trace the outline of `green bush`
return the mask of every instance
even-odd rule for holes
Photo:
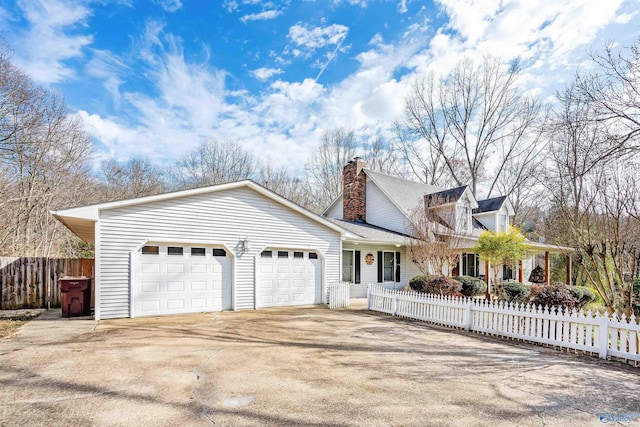
[[[424,275],[418,275],[413,278],[409,281],[409,285],[411,289],[418,292],[422,292],[426,283],[427,279],[428,278]]]
[[[574,297],[566,285],[560,284],[553,284],[549,285],[531,285],[531,303],[540,306],[557,307],[561,307],[569,309],[573,309],[577,303]]]
[[[453,278],[453,280],[460,282],[462,287],[460,292],[463,296],[470,297],[483,294],[485,293],[487,286],[485,282],[481,279],[469,276],[458,276]]]
[[[579,310],[583,308],[588,304],[595,301],[597,297],[596,293],[591,289],[587,287],[581,286],[566,286],[566,288],[571,294],[574,299],[575,305],[575,309]]]
[[[510,281],[504,281],[500,283],[498,292],[499,298],[508,302],[523,303],[527,302],[530,292],[530,287],[520,282],[508,280]]]
[[[410,288],[416,291],[431,294],[453,296],[460,296],[461,284],[454,280],[442,276],[430,277],[426,277],[423,275],[412,278],[409,283]]]

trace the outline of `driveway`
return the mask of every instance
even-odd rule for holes
[[[35,319],[16,335],[0,342],[0,425],[224,425],[289,425],[312,426],[341,425],[559,425],[601,425],[598,414],[608,413],[623,420],[627,413],[634,419],[624,425],[640,425],[640,369],[540,347],[508,342],[367,312],[362,306],[332,311],[323,306],[102,321],[94,328],[90,321],[79,321],[73,332],[73,321],[58,320],[45,329]],[[40,339],[34,339],[32,328],[39,328]]]

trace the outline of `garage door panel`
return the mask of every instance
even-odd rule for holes
[[[155,293],[160,292],[160,282],[143,282],[142,285],[142,292],[151,293]]]
[[[207,285],[206,281],[191,281],[190,286],[191,291],[206,291],[207,287]]]
[[[207,272],[207,265],[205,264],[192,264],[191,267],[191,271],[189,271],[193,274],[206,274]]]
[[[278,267],[278,273],[287,273],[289,272],[289,268],[290,266],[286,264],[279,264]]]
[[[171,263],[167,263],[167,273],[170,274],[181,274],[185,272],[184,264]]]
[[[296,273],[304,273],[305,271],[305,266],[303,265],[294,265],[293,268],[293,272]]]
[[[183,292],[184,290],[184,282],[178,281],[170,281],[172,282],[167,282],[167,291],[170,292]]]
[[[289,280],[287,279],[282,279],[278,280],[278,288],[281,289],[288,289],[289,287]]]
[[[158,263],[146,263],[146,262],[142,264],[142,273],[147,274],[161,273],[160,272],[160,264]]]

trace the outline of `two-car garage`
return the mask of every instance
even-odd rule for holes
[[[340,280],[341,241],[345,234],[344,229],[251,181],[237,182],[56,211],[54,215],[83,240],[95,244],[95,318],[101,319],[246,309],[324,303],[327,286]]]
[[[233,309],[233,256],[226,248],[208,245],[147,242],[133,257],[132,316],[147,316],[229,310]],[[321,261],[317,251],[277,249],[262,250],[257,258],[256,297],[256,308],[298,305],[318,304],[322,302],[322,274]]]

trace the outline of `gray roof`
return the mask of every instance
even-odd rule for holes
[[[408,215],[419,205],[424,202],[424,195],[431,194],[445,190],[444,188],[408,180],[384,174],[367,169],[365,169],[366,175],[371,178],[382,191],[388,195],[390,199],[394,201],[403,212]]]
[[[437,206],[450,203],[457,202],[468,187],[468,185],[458,187],[444,190],[429,194],[427,198],[428,204],[430,206]]]
[[[375,242],[384,242],[405,244],[408,236],[403,234],[365,223],[341,220],[331,218],[330,221],[342,228],[365,239]]]
[[[503,205],[507,198],[506,196],[501,196],[492,198],[478,201],[478,208],[474,209],[473,211],[474,215],[476,213],[492,212],[501,209]]]

